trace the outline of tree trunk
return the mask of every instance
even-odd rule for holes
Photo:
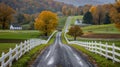
[[[4,31],[5,27],[5,22],[3,22],[2,24],[2,28]]]
[[[4,16],[2,23],[3,21],[2,26],[3,31],[5,28],[5,22],[6,20]]]
[[[74,40],[76,40],[76,36],[74,36]]]
[[[48,33],[46,31],[45,36],[48,36]]]

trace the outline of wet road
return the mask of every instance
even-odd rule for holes
[[[95,67],[84,57],[83,56],[83,55],[67,45],[62,44],[61,40],[60,36],[61,38],[61,33],[59,33],[61,32],[57,33],[56,38],[54,44],[48,47],[43,53],[43,54],[38,57],[32,66],[33,67]]]

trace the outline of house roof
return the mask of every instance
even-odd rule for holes
[[[14,27],[21,27],[21,25],[17,24],[13,23],[15,24],[10,24]]]

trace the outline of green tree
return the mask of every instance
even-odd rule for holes
[[[83,35],[83,33],[80,27],[81,26],[75,25],[70,28],[68,33],[66,34],[73,36],[74,38],[75,41],[77,37]]]
[[[109,13],[106,13],[104,20],[104,24],[110,24],[111,22],[109,15]]]
[[[89,12],[86,12],[83,18],[83,23],[90,24],[94,23],[93,22],[93,17],[91,13],[92,12],[87,11]]]

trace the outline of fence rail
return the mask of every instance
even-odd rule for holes
[[[21,41],[20,45],[15,45],[17,46],[13,49],[10,48],[8,53],[5,54],[3,51],[1,58],[0,56],[0,64],[1,62],[0,67],[7,67],[7,66],[11,67],[12,65],[13,60],[17,60],[23,55],[27,52],[28,52],[35,47],[41,44],[47,44],[52,37],[56,32],[55,30],[48,39],[48,40],[34,39],[26,40],[22,43]]]
[[[109,43],[103,44],[101,42],[97,43],[96,41],[87,42],[77,41],[69,41],[66,36],[66,32],[64,35],[64,36],[68,44],[76,44],[84,47],[88,50],[97,54],[99,54],[103,56],[108,59],[108,58],[112,60],[114,61],[112,62],[120,62],[120,47],[115,46],[114,42],[112,45],[107,44]]]

